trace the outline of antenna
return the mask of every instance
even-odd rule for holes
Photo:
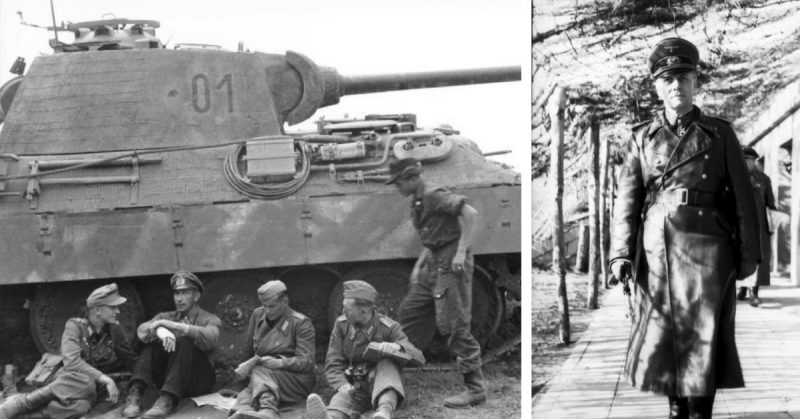
[[[54,8],[53,4],[53,0],[50,0],[51,12],[52,19],[53,23],[54,33],[56,45],[58,45],[59,41],[58,40],[58,31],[56,28],[56,22]]]

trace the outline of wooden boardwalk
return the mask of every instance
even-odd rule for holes
[[[762,307],[754,308],[745,302],[738,302],[736,318],[736,338],[745,378],[746,388],[718,391],[714,407],[714,418],[800,418],[800,288],[790,286],[778,278],[772,278],[774,286],[761,289]],[[619,287],[607,292],[586,333],[574,347],[570,356],[545,390],[533,398],[533,417],[537,419],[552,418],[637,418],[666,418],[668,413],[666,397],[635,391],[621,375],[630,323],[625,317],[626,301]]]

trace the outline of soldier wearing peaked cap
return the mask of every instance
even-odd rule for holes
[[[172,412],[181,398],[198,396],[210,392],[214,384],[215,375],[209,356],[217,346],[221,323],[218,317],[200,308],[198,303],[203,291],[203,285],[199,278],[191,272],[180,270],[173,275],[170,280],[176,310],[159,313],[151,320],[141,324],[137,330],[137,336],[145,345],[133,372],[126,406],[122,413],[126,417],[138,417],[141,413],[142,395],[147,385],[154,385],[160,388],[161,393],[151,409],[145,412],[142,418],[148,419],[164,417]]]
[[[681,38],[668,38],[657,43],[648,61],[656,90],[665,107],[653,119],[634,127],[619,179],[619,190],[614,214],[610,256],[613,282],[633,277],[636,306],[624,370],[629,381],[638,389],[668,396],[670,418],[710,418],[717,388],[743,387],[742,372],[734,339],[735,281],[751,274],[761,258],[752,189],[739,142],[730,124],[725,120],[704,114],[693,102],[697,87],[698,49],[690,42]]]
[[[754,199],[756,206],[757,218],[756,222],[760,236],[762,262],[758,266],[756,271],[741,283],[737,298],[744,301],[747,297],[747,290],[750,289],[750,305],[756,307],[761,303],[758,297],[759,286],[770,286],[770,268],[771,242],[770,237],[773,233],[771,228],[769,210],[777,210],[770,177],[760,170],[756,163],[759,155],[752,147],[744,147],[743,152],[753,190]]]
[[[349,419],[375,408],[372,418],[381,419],[391,419],[405,396],[399,365],[393,359],[391,354],[402,353],[409,361],[409,365],[416,366],[424,364],[425,360],[421,352],[408,339],[397,322],[377,312],[375,306],[379,293],[366,281],[354,280],[343,283],[343,315],[337,319],[329,343],[325,366],[325,376],[328,384],[337,391],[326,408],[322,400],[316,393],[308,397],[306,413],[309,419]],[[380,354],[378,360],[369,357],[366,351],[371,342]]]
[[[88,311],[86,317],[69,319],[66,323],[61,342],[61,355],[63,359],[63,366],[56,373],[54,380],[46,385],[30,393],[13,396],[0,405],[0,418],[4,419],[13,418],[18,416],[55,419],[80,417],[88,413],[98,397],[98,388],[106,394],[109,401],[117,403],[119,391],[114,381],[106,373],[132,368],[136,358],[136,354],[119,326],[118,317],[120,311],[119,306],[127,301],[119,295],[117,285],[112,283],[94,290],[86,300]]]
[[[451,408],[466,408],[484,403],[487,395],[481,362],[481,347],[471,333],[473,257],[470,250],[478,212],[467,203],[467,197],[452,192],[443,187],[428,183],[422,176],[420,165],[415,159],[407,158],[390,163],[391,178],[386,183],[394,184],[402,195],[411,197],[411,218],[423,245],[423,249],[412,271],[408,293],[400,305],[400,320],[406,333],[414,344],[422,348],[426,348],[438,328],[442,335],[448,336],[448,347],[456,356],[458,367],[463,377],[466,389],[460,393],[444,399],[444,406]]]
[[[246,335],[252,341],[243,349],[242,363],[236,372],[244,378],[249,378],[249,385],[238,394],[236,404],[230,412],[232,419],[249,418],[271,419],[279,418],[278,403],[294,403],[302,401],[311,393],[316,381],[314,370],[315,360],[315,331],[310,318],[292,309],[289,304],[286,285],[280,279],[267,282],[258,289],[258,297],[263,305],[254,310],[249,322]]]

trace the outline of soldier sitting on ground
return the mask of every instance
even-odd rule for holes
[[[239,376],[250,379],[249,385],[238,394],[236,405],[231,411],[231,419],[255,418],[268,419],[279,418],[278,407],[279,402],[295,403],[304,400],[312,391],[316,381],[314,370],[315,358],[315,332],[310,319],[290,308],[286,285],[282,281],[274,280],[266,283],[258,289],[258,296],[263,306],[255,309],[252,314],[246,334],[248,342],[243,352],[242,363],[236,371]]]
[[[318,395],[313,394],[308,397],[306,413],[309,419],[347,419],[376,407],[376,411],[372,417],[376,419],[390,419],[394,417],[394,412],[405,397],[401,375],[402,359],[412,366],[424,365],[425,360],[421,352],[408,340],[399,323],[377,312],[375,308],[378,293],[371,285],[363,281],[353,280],[344,283],[343,315],[337,319],[330,339],[325,366],[325,376],[329,385],[337,390],[326,410],[324,403]],[[377,358],[370,358],[367,348],[376,348]]]
[[[203,290],[203,283],[193,273],[181,270],[175,273],[170,280],[176,310],[159,313],[151,320],[140,325],[137,331],[138,338],[146,344],[133,371],[127,402],[123,415],[128,418],[138,417],[141,411],[142,395],[147,385],[153,384],[161,389],[160,395],[152,407],[141,417],[148,419],[165,417],[173,411],[181,398],[197,396],[211,392],[215,379],[215,373],[209,358],[210,354],[217,346],[221,323],[218,317],[201,309],[198,304]]]
[[[123,366],[129,370],[134,366],[135,354],[121,329],[117,318],[120,312],[119,305],[126,303],[126,298],[119,295],[117,285],[112,283],[94,290],[87,299],[88,314],[81,318],[70,318],[66,323],[61,342],[61,355],[63,359],[63,366],[55,374],[55,379],[46,385],[27,394],[15,395],[0,405],[0,419],[23,418],[50,418],[55,419],[81,417],[90,411],[97,398],[97,384],[108,393],[107,399],[113,403],[117,402],[119,391],[114,381],[106,373],[118,370]]]

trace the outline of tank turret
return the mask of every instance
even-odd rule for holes
[[[12,99],[16,106],[6,111],[5,124],[0,140],[5,151],[19,154],[34,153],[58,153],[82,150],[112,151],[165,146],[162,138],[170,138],[170,145],[190,145],[282,133],[284,122],[293,125],[306,120],[320,108],[338,103],[342,96],[379,92],[520,80],[520,67],[368,76],[341,76],[332,68],[320,67],[303,55],[292,52],[283,55],[207,50],[180,50],[146,49],[125,51],[104,51],[89,58],[85,53],[58,54],[36,59],[20,84],[27,86]],[[46,100],[48,112],[40,112],[41,100]]]

